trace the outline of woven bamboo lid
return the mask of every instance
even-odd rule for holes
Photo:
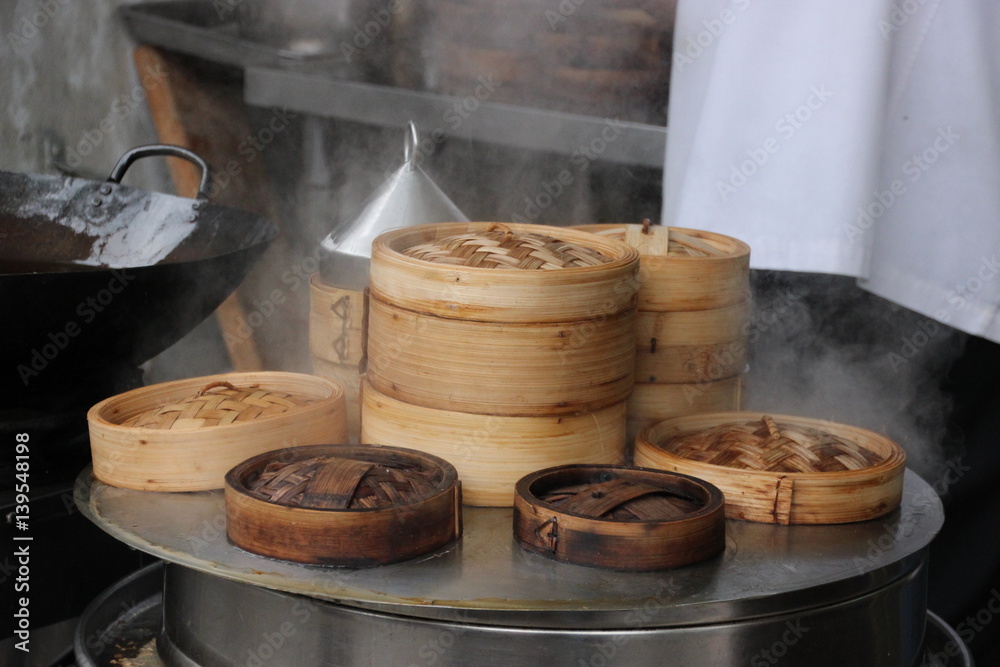
[[[371,293],[384,301],[409,310],[451,318],[498,322],[574,322],[635,309],[639,254],[623,242],[572,229],[533,224],[476,222],[431,224],[388,231],[376,238],[372,246]]]
[[[225,476],[225,497],[228,539],[242,549],[264,556],[312,564],[360,567],[381,565],[412,558],[446,546],[461,537],[461,484],[454,466],[439,457],[409,449],[376,445],[318,445],[265,452],[236,465]]]
[[[208,384],[190,396],[155,407],[123,421],[120,425],[129,427],[168,430],[192,429],[250,422],[286,414],[291,410],[316,403],[320,398],[281,390],[267,389],[256,383],[238,387],[226,381],[215,381]]]
[[[900,504],[906,455],[899,445],[879,433],[844,424],[802,417],[746,412],[719,412],[668,419],[644,430],[636,439],[635,464],[693,475],[714,483],[726,494],[727,517],[755,521],[788,524],[846,523],[874,518],[892,511]]]
[[[142,387],[103,400],[87,412],[95,476],[105,483],[129,489],[160,491],[193,491],[222,488],[226,471],[252,455],[279,448],[342,441],[347,437],[344,391],[339,384],[312,375],[276,372],[244,372],[178,380]]]
[[[571,241],[558,239],[547,235],[522,231],[516,233],[509,227],[500,223],[495,223],[486,229],[433,240],[402,250],[405,255],[430,262],[470,267],[507,269],[546,270],[594,266],[609,263],[611,259],[596,250]]]
[[[364,509],[381,508],[418,502],[432,496],[444,475],[443,470],[412,465],[401,466],[333,456],[316,456],[306,459],[292,462],[277,460],[269,462],[258,476],[247,484],[248,492],[262,500],[286,505],[323,509]]]

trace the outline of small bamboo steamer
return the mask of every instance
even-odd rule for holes
[[[640,311],[636,317],[636,381],[649,383],[691,383],[729,378],[743,372],[747,364],[747,336],[749,317],[749,303],[745,301],[727,307],[709,310],[664,312]]]
[[[883,516],[897,508],[901,500],[906,457],[899,445],[883,435],[861,428],[822,420],[782,415],[770,415],[775,423],[815,429],[868,451],[880,460],[875,464],[858,469],[827,472],[771,472],[764,470],[742,469],[698,461],[676,455],[669,450],[669,442],[672,438],[728,424],[740,424],[764,419],[764,412],[721,412],[681,417],[664,421],[644,430],[636,440],[635,465],[685,473],[713,483],[725,493],[727,517],[751,521],[784,524],[829,524],[855,522]]]
[[[197,491],[222,488],[226,472],[236,463],[262,452],[285,447],[343,441],[347,434],[343,388],[329,380],[309,375],[278,372],[252,372],[223,374],[168,382],[139,388],[108,398],[93,406],[87,414],[95,477],[108,484],[129,489],[159,491]],[[258,388],[262,399],[250,398],[236,405],[225,403],[185,422],[175,422],[176,428],[143,428],[124,425],[129,420],[167,408],[190,406],[193,398],[205,389],[227,383],[239,389]],[[289,401],[282,394],[305,399],[309,404],[288,408],[283,413],[242,420],[263,402],[277,412]],[[199,420],[208,424],[218,422],[221,413],[224,421],[238,414],[237,422],[199,426]]]
[[[513,504],[515,482],[523,476],[538,469],[570,463],[618,463],[623,459],[625,439],[625,404],[621,403],[593,412],[567,416],[542,416],[538,417],[496,416],[434,409],[410,404],[382,394],[369,384],[365,384],[362,397],[362,440],[412,448],[448,459],[455,465],[463,482],[464,502],[471,505],[509,507]]]
[[[523,548],[548,558],[581,565],[619,570],[648,571],[677,567],[702,561],[721,553],[725,546],[725,515],[723,494],[717,487],[697,478],[650,469],[610,466],[568,465],[534,472],[519,480],[516,486],[513,525],[515,537]],[[615,514],[626,515],[637,512],[641,518],[618,518]],[[553,494],[567,495],[556,504]],[[558,494],[565,489],[572,493]]]
[[[611,260],[601,265],[564,268],[557,270],[528,270],[473,267],[434,263],[402,254],[404,249],[462,234],[485,232],[498,223],[473,222],[432,224],[403,228],[383,233],[373,241],[370,276],[371,293],[384,301],[404,309],[443,317],[495,322],[568,322],[614,315],[635,307],[639,253],[622,242],[576,230],[532,224],[511,223],[505,227],[515,234],[543,234],[597,251]]]
[[[267,452],[238,464],[225,477],[227,536],[238,547],[260,555],[310,564],[363,567],[382,565],[412,558],[439,549],[460,538],[462,532],[461,513],[461,486],[455,468],[445,460],[423,453],[399,448],[374,445],[319,445]],[[293,463],[320,456],[352,461],[369,462],[399,469],[418,467],[436,475],[430,496],[418,500],[381,508],[356,509],[301,507],[263,499],[250,491],[250,482],[272,462]]]
[[[309,323],[310,343],[310,350],[313,357],[337,364],[360,364],[363,355],[364,337],[364,296],[362,292],[342,289],[324,283],[317,273],[310,277],[310,288],[311,302]]]
[[[437,317],[392,306],[373,292],[369,305],[368,380],[379,392],[410,403],[445,410],[518,416],[579,413],[626,401],[632,389],[635,358],[634,328],[635,312],[631,310],[583,322],[543,322],[531,323],[491,322]]]
[[[638,250],[641,258],[640,282],[638,307],[639,311],[688,311],[718,309],[746,301],[749,290],[749,265],[750,247],[740,240],[720,234],[692,229],[654,225],[648,226],[648,234],[643,232],[644,224],[598,224],[573,227],[608,238],[624,241]]]
[[[360,387],[363,376],[360,372],[358,364],[339,364],[313,356],[312,361],[314,375],[333,381],[343,388],[347,429],[349,441],[355,443],[360,442]]]

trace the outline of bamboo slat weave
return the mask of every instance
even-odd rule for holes
[[[773,472],[835,472],[868,468],[882,461],[882,457],[857,444],[806,426],[781,424],[765,414],[760,421],[726,424],[695,433],[677,436],[664,444],[664,449],[676,455],[690,460],[746,470],[759,470]]]
[[[259,386],[237,387],[227,382],[217,382],[208,385],[191,397],[151,409],[123,422],[121,426],[167,430],[193,429],[254,421],[284,414],[290,410],[315,403],[317,399],[281,391],[263,389]]]
[[[247,485],[252,494],[262,499],[287,505],[326,509],[370,509],[415,503],[431,496],[435,491],[435,482],[440,481],[441,471],[412,467],[402,468],[376,464],[372,462],[332,457],[315,457],[301,461],[289,462],[274,461],[268,464],[257,479]]]
[[[508,269],[547,270],[602,265],[612,260],[596,250],[541,234],[527,233],[515,233],[504,225],[496,224],[485,231],[457,235],[420,244],[404,250],[403,254],[414,258],[436,263],[472,267]]]

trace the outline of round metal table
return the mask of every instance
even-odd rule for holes
[[[464,507],[465,535],[459,544],[423,558],[373,569],[335,569],[275,561],[242,551],[227,542],[222,491],[164,494],[107,487],[86,471],[77,479],[76,502],[88,517],[118,539],[167,561],[163,599],[163,627],[157,643],[161,658],[173,665],[291,664],[346,665],[654,665],[774,664],[787,655],[793,664],[912,665],[919,661],[926,622],[926,548],[943,523],[942,505],[931,487],[908,470],[901,509],[875,521],[831,526],[783,526],[727,520],[727,547],[723,555],[699,565],[653,573],[614,572],[559,563],[522,551],[512,539],[510,509]]]

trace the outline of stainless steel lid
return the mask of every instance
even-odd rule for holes
[[[395,228],[435,222],[464,222],[469,220],[422,169],[417,162],[418,135],[415,125],[411,122],[408,126],[405,141],[404,163],[364,202],[357,212],[332,231],[321,243],[326,256],[321,259],[320,274],[324,282],[346,289],[361,290],[367,286],[372,242],[382,232]]]

